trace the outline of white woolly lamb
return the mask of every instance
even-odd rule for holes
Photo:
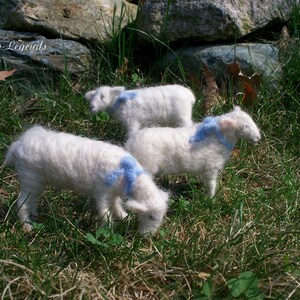
[[[151,87],[133,90],[125,90],[124,86],[118,87],[103,86],[91,91],[87,92],[85,97],[90,103],[91,112],[96,113],[103,110],[107,110],[119,121],[125,126],[129,134],[136,132],[142,128],[163,125],[173,127],[181,127],[193,125],[192,118],[192,107],[196,99],[190,89],[179,85],[167,85],[162,86]]]
[[[65,133],[60,133],[44,129],[40,126],[35,126],[27,131],[16,141],[10,147],[6,156],[6,163],[13,163],[19,176],[20,188],[20,193],[17,200],[18,215],[26,231],[32,230],[31,215],[37,215],[36,200],[46,186],[71,189],[79,193],[87,195],[95,199],[100,219],[105,221],[110,219],[112,214],[114,218],[123,219],[127,214],[123,208],[120,197],[125,196],[129,198],[125,205],[130,210],[138,214],[139,220],[139,230],[140,234],[154,233],[162,223],[163,217],[167,209],[168,194],[159,189],[155,184],[150,176],[144,172],[140,165],[130,154],[120,147],[107,143]]]
[[[215,196],[217,177],[220,171],[224,169],[226,163],[230,157],[233,149],[239,139],[244,139],[253,144],[258,143],[261,137],[257,126],[249,115],[240,109],[240,107],[235,107],[233,111],[223,115],[215,117],[209,117],[205,118],[203,123],[183,128],[152,128],[144,129],[136,133],[126,142],[125,147],[141,164],[147,171],[153,174],[175,174],[187,172],[196,174],[204,184],[210,197]]]

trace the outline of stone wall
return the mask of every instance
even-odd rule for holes
[[[164,58],[161,63],[161,67],[165,67],[176,59],[181,58],[186,69],[191,72],[197,73],[202,63],[207,63],[217,74],[219,65],[236,60],[241,62],[241,66],[253,71],[257,71],[267,76],[273,76],[279,68],[278,53],[277,45],[267,43],[248,45],[239,45],[238,41],[244,37],[262,30],[267,30],[272,26],[282,27],[288,20],[293,8],[294,0],[220,0],[213,1],[207,0],[147,0],[140,1],[139,7],[130,1],[114,0],[59,0],[55,1],[47,0],[0,0],[0,41],[1,61],[19,70],[26,71],[24,76],[42,71],[44,73],[49,69],[55,72],[63,72],[67,68],[71,75],[78,75],[90,68],[92,60],[91,51],[85,46],[93,42],[106,43],[128,24],[136,20],[136,27],[139,32],[137,43],[148,46],[158,39],[174,48],[175,58],[170,55]],[[193,43],[193,48],[187,47],[181,49],[180,45]]]

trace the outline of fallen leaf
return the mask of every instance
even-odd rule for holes
[[[233,86],[233,90],[234,90],[236,94],[240,94],[240,87],[242,87],[244,91],[242,101],[243,104],[254,105],[254,102],[257,96],[258,91],[262,80],[262,76],[259,74],[255,73],[251,76],[244,75],[241,71],[239,63],[235,60],[234,62],[228,65],[225,71],[228,78]]]
[[[237,78],[240,73],[241,73],[240,68],[239,62],[235,61],[230,64],[228,64],[225,71],[227,75],[233,78]]]
[[[206,84],[206,86],[210,93],[211,92],[218,93],[218,87],[217,85],[213,74],[209,69],[207,65],[208,64],[204,64],[203,70],[203,74]]]
[[[242,99],[242,102],[243,104],[254,105],[254,100],[256,99],[257,95],[256,91],[255,90],[252,85],[246,82],[247,81],[242,81],[242,85],[245,91],[244,95]]]
[[[14,69],[10,70],[0,71],[0,81],[6,80],[5,79],[13,74],[13,73],[17,70]]]
[[[245,82],[247,83],[257,90],[259,89],[262,80],[262,76],[259,74],[255,73],[250,77],[247,76],[240,73],[238,77],[241,82]]]
[[[203,272],[199,272],[198,275],[198,277],[202,279],[206,279],[210,277],[211,275],[209,273]]]
[[[206,86],[202,106],[203,104],[203,110],[204,114],[208,114],[211,110],[213,106],[221,101],[222,99],[219,92],[219,89],[215,80],[214,75],[209,69],[207,65],[208,64],[204,64],[203,71],[203,75],[205,82]]]
[[[240,73],[238,78],[244,90],[244,94],[242,100],[242,104],[249,105],[253,106],[254,105],[261,82],[262,78],[260,74],[255,73],[250,77],[247,76]]]
[[[129,62],[127,58],[125,56],[123,65],[117,68],[115,72],[122,75],[127,75],[129,73],[129,69],[128,64]]]

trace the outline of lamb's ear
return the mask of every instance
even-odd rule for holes
[[[96,90],[92,90],[94,91],[90,91],[85,94],[85,99],[89,101],[91,101],[95,95],[96,94]]]
[[[221,129],[235,129],[237,127],[237,123],[236,120],[226,117],[228,118],[222,118],[222,119],[218,121],[218,123]]]
[[[239,106],[234,106],[234,111],[241,111],[241,107]]]
[[[127,209],[132,211],[136,213],[144,213],[148,211],[147,207],[143,204],[138,202],[135,200],[128,200],[125,205]]]
[[[123,86],[117,86],[115,87],[111,87],[111,88],[110,92],[112,96],[118,97],[120,93],[121,94],[125,89],[125,87]]]

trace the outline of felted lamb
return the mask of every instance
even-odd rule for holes
[[[108,112],[125,126],[129,135],[145,127],[151,127],[161,125],[173,127],[182,127],[192,125],[192,107],[195,101],[194,95],[188,88],[178,85],[167,85],[144,88],[133,90],[127,90],[122,86],[113,87],[103,86],[86,93],[85,98],[90,102],[90,109],[93,114],[106,109]]]
[[[125,196],[129,198],[125,205],[127,209],[137,213],[139,220],[139,232],[143,234],[154,233],[162,223],[164,215],[167,209],[168,194],[157,187],[150,176],[145,172],[137,161],[127,152],[123,148],[107,143],[73,135],[65,133],[60,133],[46,129],[40,126],[35,126],[28,130],[16,141],[10,146],[6,156],[6,163],[12,163],[15,167],[19,177],[20,191],[17,201],[18,216],[24,227],[25,232],[32,229],[31,216],[37,215],[36,201],[38,197],[47,186],[70,189],[89,196],[95,199],[100,219],[108,222],[112,217],[122,219],[128,215],[122,206],[121,197]]]
[[[250,116],[238,107],[235,107],[233,111],[216,117],[206,117],[202,123],[183,128],[150,128],[141,130],[128,139],[125,145],[125,149],[129,151],[141,164],[147,171],[153,174],[164,174],[193,173],[199,176],[207,190],[209,197],[213,197],[215,193],[218,173],[223,170],[236,144],[239,139],[244,139],[250,143],[254,144],[258,143],[261,137],[259,129]]]

